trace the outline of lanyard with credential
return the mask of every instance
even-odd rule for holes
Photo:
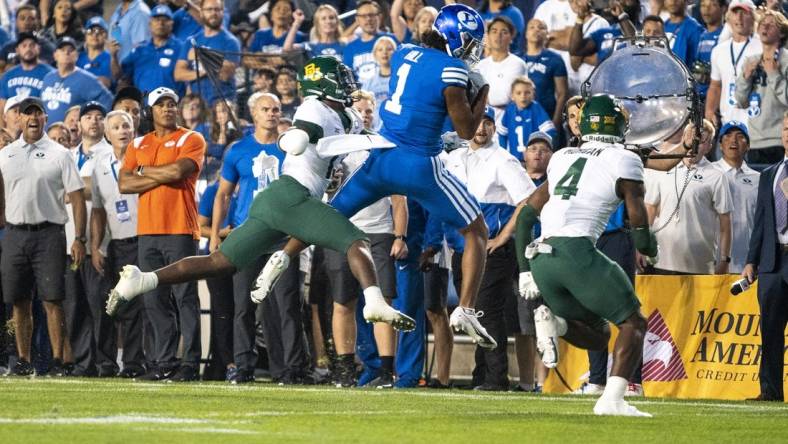
[[[744,44],[737,57],[734,58],[733,45],[733,41],[731,41],[730,50],[730,54],[731,62],[733,66],[734,78],[738,77],[737,76],[737,66],[746,49],[750,42],[750,39],[748,38],[745,44]]]
[[[88,156],[84,154],[82,150],[82,146],[80,145],[78,149],[77,156],[77,162],[78,170],[82,170],[81,169],[88,159]]]
[[[115,180],[117,184],[118,181],[118,175],[115,167],[118,163],[118,160],[113,160],[111,163],[111,170]]]

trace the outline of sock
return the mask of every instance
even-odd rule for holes
[[[617,376],[609,376],[604,391],[600,398],[611,401],[618,401],[623,400],[628,384],[627,379]]]
[[[342,354],[338,355],[340,362],[345,363],[352,363],[354,360],[354,353],[349,353],[345,354]]]
[[[391,372],[393,372],[393,368],[394,358],[393,356],[380,356],[381,366],[381,370],[387,370]]]
[[[365,301],[365,305],[388,305],[385,300],[379,287],[374,285],[363,290]]]
[[[141,272],[142,280],[143,293],[150,291],[154,289],[158,286],[158,277],[155,272]]]

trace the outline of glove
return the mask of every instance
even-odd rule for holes
[[[468,70],[468,77],[469,80],[468,85],[468,97],[471,104],[475,98],[482,87],[489,84],[478,70]]]
[[[520,296],[527,300],[532,300],[538,298],[541,294],[541,293],[532,277],[532,272],[528,271],[529,272],[521,272],[519,275],[519,290]]]
[[[646,263],[651,266],[655,266],[658,261],[659,250],[659,246],[657,246],[655,254],[652,256],[648,256],[646,259]]]

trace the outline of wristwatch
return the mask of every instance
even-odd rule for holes
[[[395,240],[400,240],[404,242],[408,241],[407,240],[407,236],[405,235],[395,235]]]
[[[729,256],[724,256],[722,259],[722,261],[726,263],[730,263],[731,261],[731,257]]]
[[[75,240],[77,240],[84,244],[88,243],[87,242],[87,237],[83,235],[75,238]]]
[[[140,165],[141,166],[138,166],[136,170],[136,174],[139,176],[143,176],[144,175],[143,170],[144,172],[144,166]]]

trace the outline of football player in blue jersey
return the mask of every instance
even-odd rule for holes
[[[348,217],[383,197],[394,194],[405,195],[421,204],[425,209],[448,225],[458,229],[465,239],[465,250],[462,264],[463,280],[460,295],[460,305],[451,315],[451,324],[457,331],[464,331],[482,347],[495,348],[497,344],[476,319],[483,314],[473,309],[485,263],[488,231],[478,204],[459,181],[445,170],[438,156],[443,147],[441,137],[447,115],[459,137],[467,140],[472,138],[483,117],[489,87],[480,74],[469,67],[477,62],[481,53],[485,26],[478,12],[462,4],[450,4],[441,9],[431,30],[422,35],[422,46],[402,45],[392,56],[389,98],[381,105],[380,114],[383,126],[380,134],[397,146],[393,148],[372,150],[368,159],[335,196],[331,203],[338,211]],[[261,291],[270,288],[289,263],[284,257],[294,257],[304,244],[292,239],[283,252],[266,265],[258,281]]]

